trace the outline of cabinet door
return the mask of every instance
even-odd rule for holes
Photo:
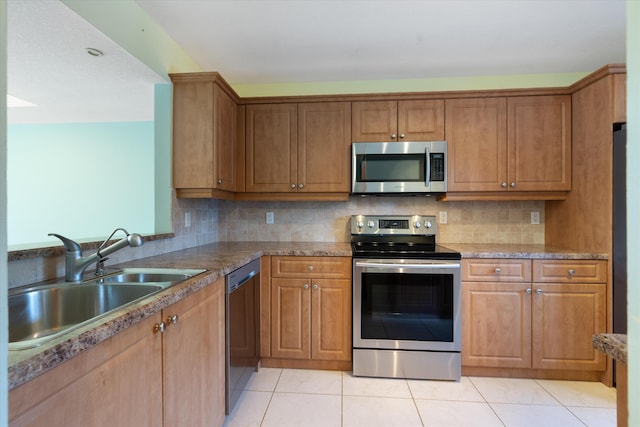
[[[352,348],[351,341],[351,302],[352,288],[350,280],[335,280],[317,279],[312,281],[312,303],[311,358],[315,360],[351,360],[351,352]]]
[[[398,141],[435,141],[444,139],[444,100],[412,100],[410,101],[398,101]]]
[[[164,333],[163,353],[164,387],[164,408],[165,426],[220,426],[224,423],[225,409],[225,337],[224,279],[219,279],[217,282],[187,297],[162,311],[166,323],[168,317],[178,315],[177,323],[168,325]]]
[[[266,104],[262,105],[246,105],[246,145],[245,149],[246,169],[246,192],[287,192],[296,191],[297,183],[297,104]]]
[[[217,86],[214,86],[214,137],[213,141],[215,149],[214,154],[215,160],[214,183],[214,188],[230,191],[236,191],[236,146],[237,106],[231,97],[225,92]]]
[[[175,82],[173,88],[173,187],[178,188],[214,188],[214,155],[213,136],[214,84],[210,82]]]
[[[13,427],[24,426],[63,427],[76,426],[109,427],[113,426],[154,427],[162,425],[162,361],[161,356],[162,334],[153,334],[153,325],[160,321],[160,315],[155,315],[101,343],[50,371],[9,392],[9,425]]]
[[[310,285],[308,279],[300,278],[283,279],[279,278],[271,278],[271,357],[278,358],[310,359]]]
[[[355,142],[395,141],[397,137],[397,101],[363,101],[352,103],[352,140]]]
[[[526,368],[531,367],[531,297],[527,290],[529,285],[524,283],[462,282],[463,291],[462,300],[463,313],[462,336],[462,366],[495,367]]]
[[[520,191],[571,191],[571,96],[544,96],[512,97],[508,98],[508,160],[509,168],[508,175],[509,189]]]
[[[532,367],[542,369],[591,370],[605,371],[605,355],[594,349],[592,343],[592,335],[606,332],[606,284],[540,284],[534,283],[534,292],[532,300],[532,340],[533,344]]]
[[[505,191],[507,186],[507,125],[506,98],[479,98],[477,99],[457,99],[445,101],[445,136],[448,143],[448,191]]]
[[[309,192],[343,192],[348,193],[350,189],[350,163],[351,125],[351,104],[347,102],[338,102],[334,103],[307,103],[298,105],[298,175],[297,179],[298,191]]]

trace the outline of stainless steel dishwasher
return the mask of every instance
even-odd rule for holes
[[[227,275],[226,312],[226,414],[230,414],[251,376],[257,369],[259,361],[259,295],[260,259],[251,262]]]

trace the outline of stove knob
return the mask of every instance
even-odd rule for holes
[[[368,220],[367,226],[370,228],[374,228],[375,224],[376,223],[372,220],[370,220],[369,222]]]
[[[417,222],[414,223],[414,227],[419,229],[419,227],[420,229],[422,225],[421,223],[417,221]]]
[[[364,222],[362,221],[358,221],[356,225],[357,225],[358,228],[363,228],[364,226]]]
[[[429,221],[428,220],[425,224],[426,228],[430,228],[432,227],[432,223]]]

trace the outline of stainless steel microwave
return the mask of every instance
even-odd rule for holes
[[[352,194],[365,194],[392,195],[430,193],[443,193],[447,191],[447,141],[407,141],[405,142],[352,142]]]

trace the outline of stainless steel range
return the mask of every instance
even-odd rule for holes
[[[459,380],[461,373],[461,254],[436,244],[437,226],[434,216],[370,216],[358,215],[351,218],[351,239],[353,256],[353,374],[359,376]]]

